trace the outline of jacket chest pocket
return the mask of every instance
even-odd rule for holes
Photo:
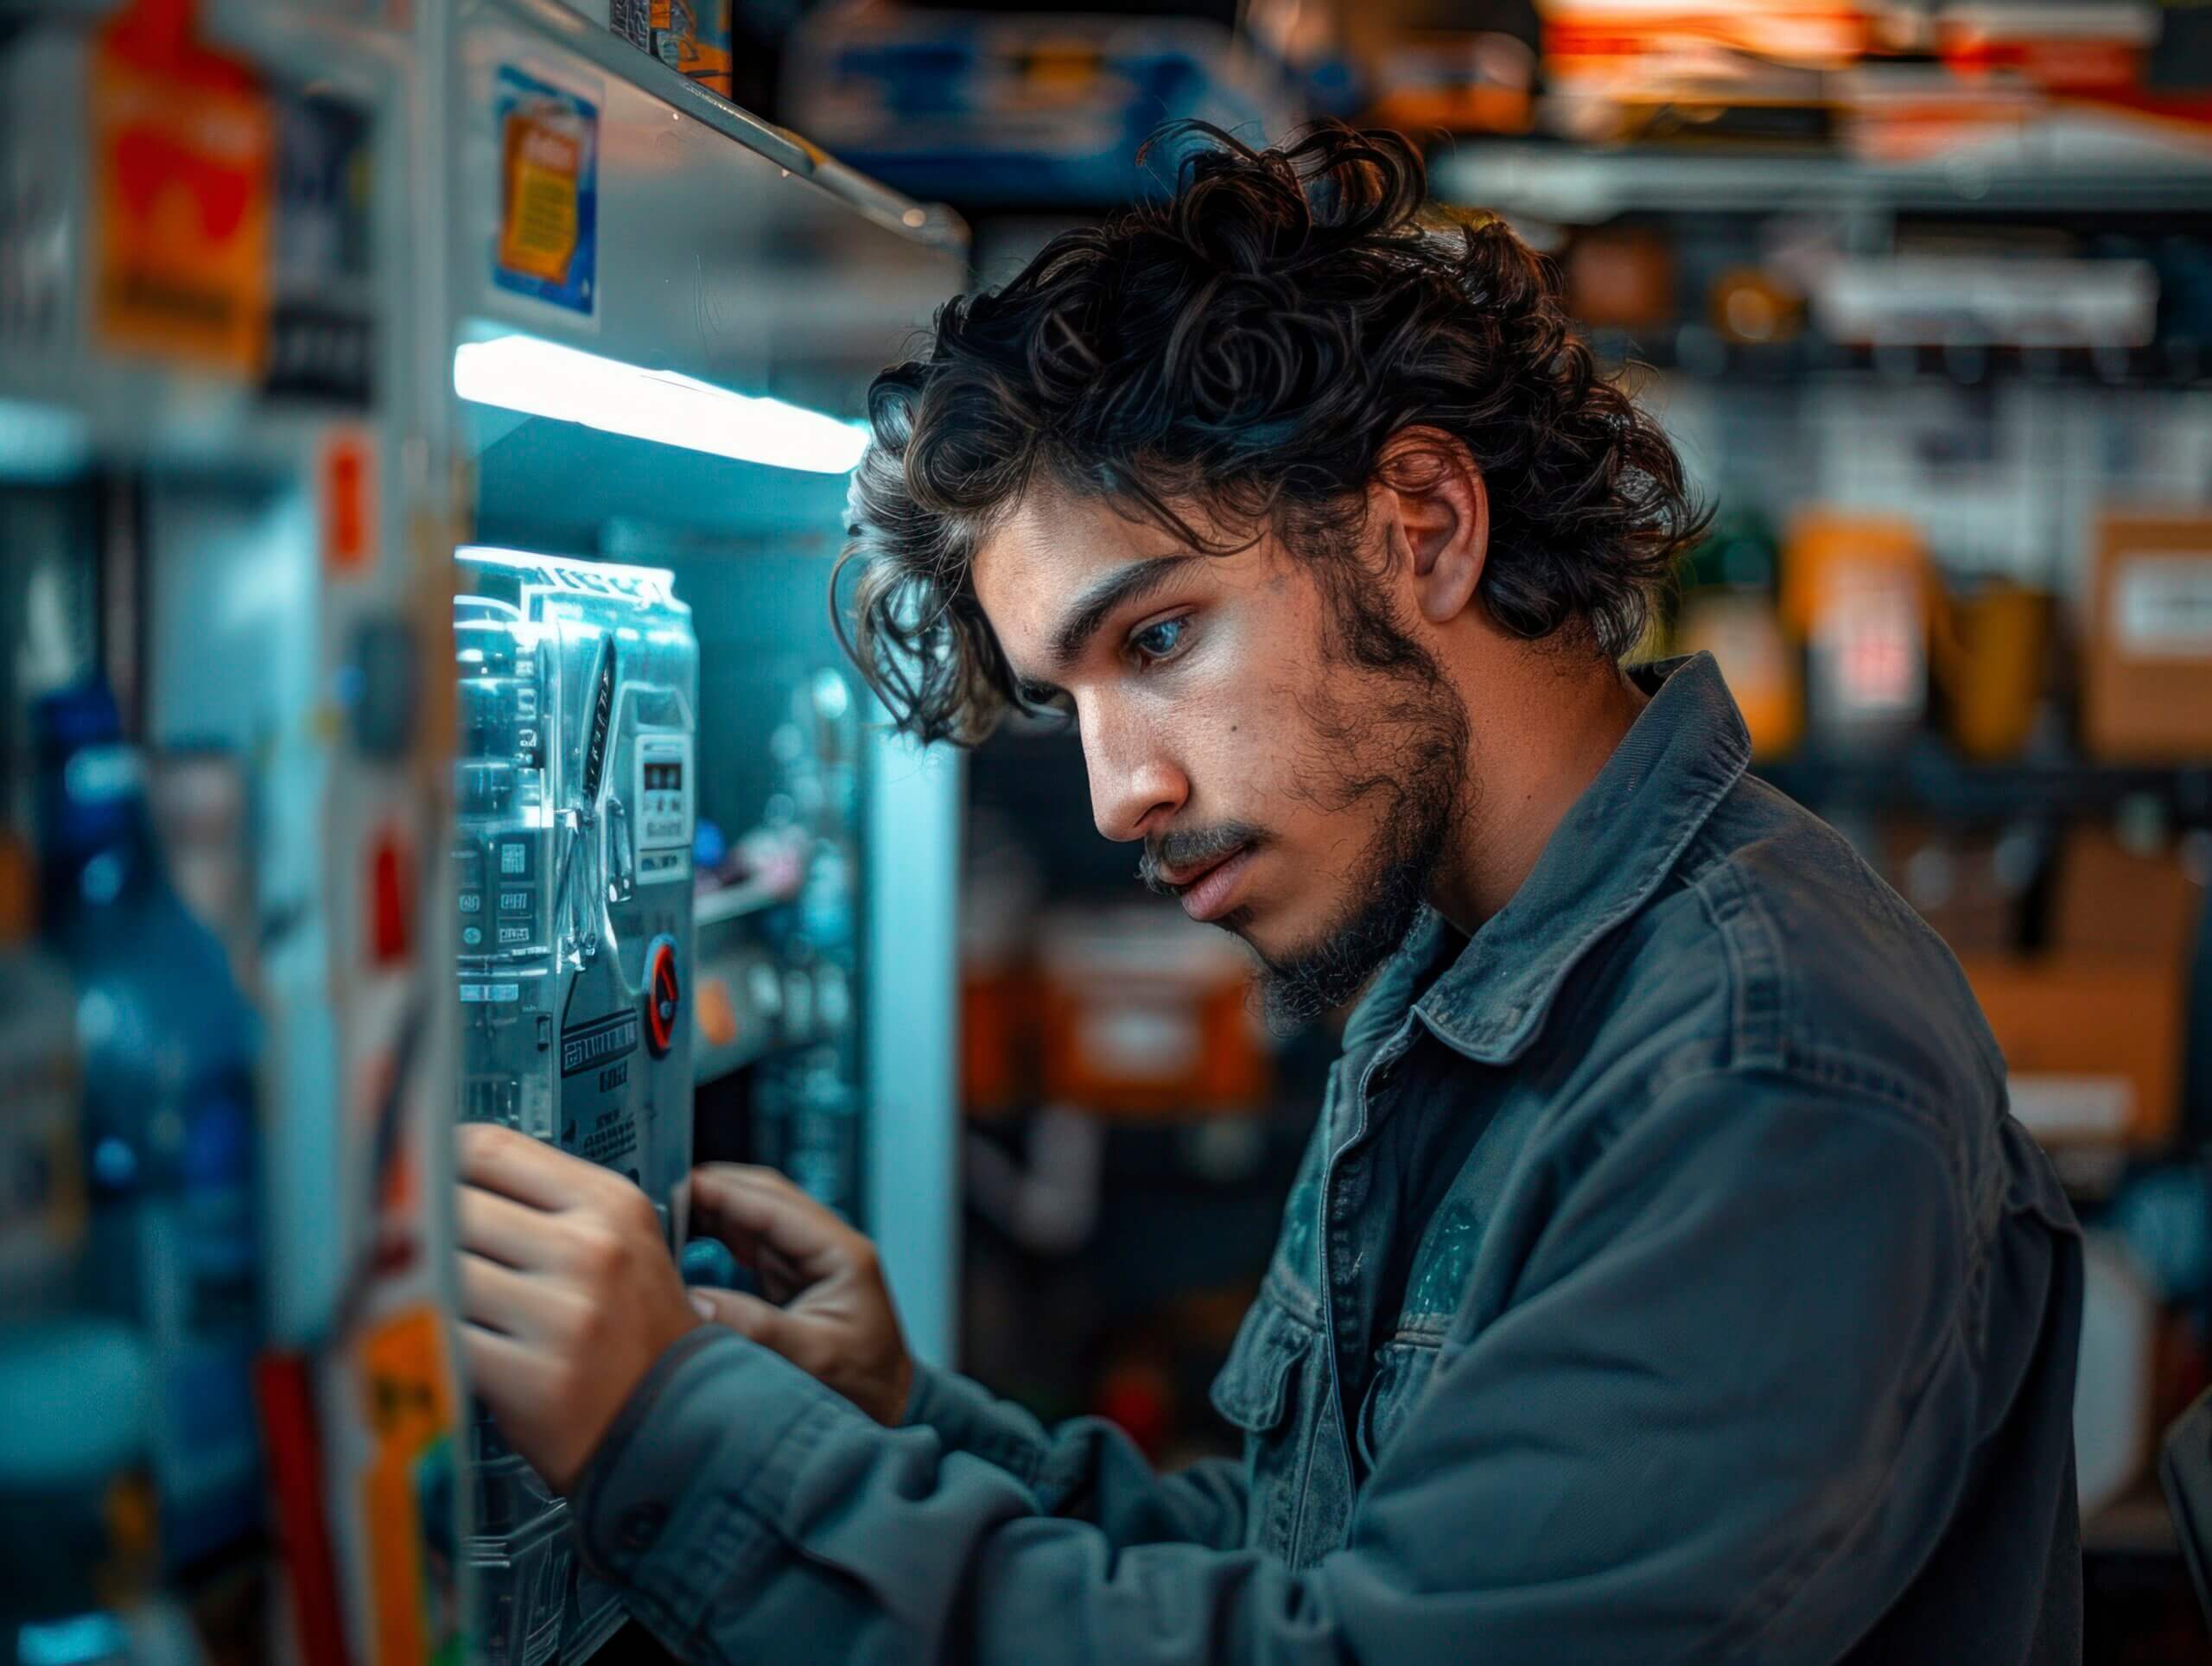
[[[1312,1453],[1312,1420],[1306,1408],[1317,1379],[1320,1332],[1288,1312],[1264,1291],[1244,1319],[1227,1359],[1211,1387],[1211,1400],[1218,1414],[1243,1433],[1248,1487],[1245,1545],[1287,1559],[1292,1556]]]
[[[1393,1339],[1378,1351],[1376,1370],[1370,1379],[1356,1422],[1356,1440],[1363,1471],[1372,1473],[1428,1383],[1438,1357],[1436,1342]]]

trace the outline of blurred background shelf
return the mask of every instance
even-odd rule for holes
[[[2149,800],[2161,807],[2180,825],[2212,824],[2212,766],[2125,766],[2063,758],[1985,763],[1964,760],[1932,737],[1923,737],[1907,751],[1893,756],[1802,755],[1754,764],[1753,772],[1815,811],[1841,806],[1870,811],[1908,811],[1956,821],[1998,823],[2025,818],[2060,821],[2105,819],[2130,801]]]
[[[1847,213],[1863,210],[1970,216],[2172,212],[2200,216],[2212,210],[2212,148],[2166,149],[2144,145],[2128,160],[2082,162],[2027,137],[1986,156],[1969,148],[1911,166],[1883,166],[1802,146],[1783,150],[1649,144],[1605,149],[1573,144],[1465,139],[1440,149],[1432,162],[1436,194],[1445,200],[1547,221],[1591,226],[1624,213]]]
[[[1265,1266],[1337,1043],[1339,1014],[1286,1037],[1255,1022],[1245,961],[1133,882],[1134,850],[1099,838],[1075,734],[1015,722],[963,760],[918,757],[894,738],[842,658],[823,599],[844,531],[847,463],[785,468],[677,425],[617,433],[624,412],[457,396],[455,351],[518,340],[752,402],[856,448],[871,377],[915,348],[944,296],[1009,277],[1050,238],[1162,191],[1181,140],[1136,153],[1164,121],[1198,117],[1256,143],[1322,114],[1400,127],[1426,148],[1446,215],[1501,214],[1554,264],[1601,374],[1625,373],[1677,445],[1690,487],[1718,512],[1639,652],[1713,650],[1745,713],[1769,782],[1823,814],[1955,951],[2005,1056],[2014,1110],[2049,1148],[2088,1229],[2096,1334],[2078,1400],[2092,1661],[2202,1663],[2210,1649],[2145,1472],[2148,1435],[2212,1368],[2212,7],[2133,3],[1676,8],[1351,0],[1122,0],[1097,10],[738,0],[134,0],[237,60],[272,153],[235,174],[274,223],[266,261],[184,298],[266,315],[270,342],[331,354],[321,389],[280,386],[258,342],[214,368],[102,333],[97,36],[117,0],[0,1],[0,670],[16,677],[0,730],[0,784],[27,814],[28,690],[58,667],[106,671],[157,763],[233,772],[248,944],[279,962],[288,1139],[354,1137],[350,1084],[381,1079],[406,963],[322,999],[359,924],[443,989],[449,944],[390,929],[406,882],[447,930],[436,840],[392,818],[438,798],[448,713],[393,692],[449,651],[438,609],[456,539],[667,570],[699,638],[691,1056],[698,1156],[775,1162],[883,1240],[914,1345],[1047,1415],[1104,1412],[1161,1461],[1238,1448],[1206,1388]],[[520,291],[495,275],[518,86],[588,138],[597,246],[582,306]],[[289,1289],[323,1277],[327,1197],[349,1218],[405,1189],[340,1164],[289,1147]]]

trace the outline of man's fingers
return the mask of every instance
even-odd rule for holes
[[[571,1207],[592,1193],[601,1173],[593,1166],[512,1129],[491,1123],[463,1123],[456,1132],[460,1177],[467,1183],[541,1210],[556,1211]]]
[[[688,1293],[694,1307],[702,1316],[788,1358],[800,1344],[801,1326],[779,1307],[750,1294],[709,1288],[695,1288]]]
[[[508,1337],[475,1323],[465,1322],[459,1328],[462,1358],[471,1385],[478,1396],[493,1405],[506,1404],[526,1394],[535,1384],[540,1363],[531,1349]]]
[[[558,1296],[545,1282],[466,1250],[459,1256],[462,1319],[524,1342],[544,1337],[558,1313]]]
[[[465,1185],[459,1191],[457,1228],[461,1248],[509,1267],[529,1271],[555,1266],[555,1245],[548,1229],[551,1218],[545,1213],[479,1186]]]
[[[772,1170],[743,1165],[719,1163],[701,1166],[692,1173],[690,1196],[694,1229],[722,1240],[741,1262],[751,1267],[760,1263],[763,1247],[782,1257],[790,1270],[806,1281],[828,1275],[849,1256],[853,1232],[832,1212]]]

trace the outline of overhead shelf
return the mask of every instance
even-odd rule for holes
[[[852,1016],[852,993],[842,970],[824,964],[806,969],[785,963],[764,945],[741,941],[719,946],[702,940],[695,974],[693,1074],[696,1084],[715,1081],[773,1053],[836,1042],[847,1033]]]
[[[788,893],[772,886],[740,884],[699,894],[694,900],[695,926],[701,928],[746,917],[773,907],[790,900]]]
[[[2132,766],[2058,758],[1978,764],[1962,760],[1934,740],[1923,739],[1896,755],[1864,757],[1802,755],[1754,765],[1754,773],[1812,808],[1907,809],[1960,821],[1993,823],[2023,818],[2079,820],[2109,814],[2126,800],[2146,796],[2162,802],[2177,822],[2212,823],[2212,760],[2189,766]]]
[[[878,225],[907,237],[964,254],[967,234],[963,223],[943,205],[918,203],[868,179],[804,139],[723,99],[559,0],[484,0],[485,8],[519,28],[575,54],[660,101],[672,111],[702,124],[785,170],[812,182]]]
[[[897,356],[918,321],[918,296],[951,294],[965,278],[964,227],[956,216],[878,187],[779,127],[754,118],[557,0],[466,0],[459,14],[448,103],[453,132],[449,298],[456,345],[515,333],[550,340],[639,371],[675,373],[746,397],[768,397],[843,420],[857,418],[868,378]],[[594,130],[577,182],[580,235],[559,283],[501,262],[505,130],[518,95],[567,102],[559,121]]]
[[[1968,150],[1910,166],[1878,166],[1833,153],[1802,150],[1735,150],[1657,146],[1609,149],[1528,142],[1465,142],[1439,152],[1431,162],[1432,187],[1441,200],[1508,214],[1572,224],[1595,224],[1629,212],[1933,211],[2058,213],[2168,210],[2212,213],[2212,153],[2144,151],[2121,164],[2073,169],[2055,159],[2036,161],[2016,149],[2000,158]]]
[[[2177,340],[2149,347],[2101,350],[1967,344],[1942,347],[1903,345],[1874,348],[1834,342],[1807,334],[1783,342],[1730,342],[1704,323],[1694,322],[1634,332],[1606,327],[1591,332],[1592,347],[1607,364],[1632,364],[1751,387],[1783,387],[1812,384],[1874,384],[1937,382],[1957,385],[2024,383],[2083,387],[2173,389],[2198,386],[2212,377],[2212,342]]]

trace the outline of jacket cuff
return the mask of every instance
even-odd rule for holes
[[[947,1449],[974,1454],[1010,1474],[1034,1491],[1051,1446],[1041,1427],[1024,1411],[999,1400],[970,1379],[917,1363],[904,1424],[933,1430]]]
[[[696,1630],[709,1605],[749,1579],[766,1577],[783,1548],[773,1527],[808,1453],[843,1419],[865,1421],[855,1408],[780,1358],[719,1326],[705,1323],[672,1344],[634,1389],[583,1472],[571,1499],[579,1554],[591,1573],[620,1590],[627,1606],[671,1648]]]

